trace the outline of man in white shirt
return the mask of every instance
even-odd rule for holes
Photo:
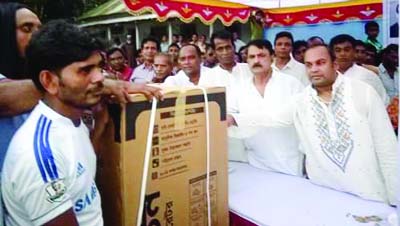
[[[159,42],[155,39],[151,37],[147,38],[143,39],[141,47],[142,54],[144,59],[144,63],[140,65],[139,65],[135,68],[134,69],[133,73],[130,79],[133,83],[150,83],[155,76],[155,73],[153,64],[156,53],[160,51],[160,46]]]
[[[229,123],[241,127],[256,125],[274,128],[294,124],[306,157],[306,168],[310,180],[317,184],[357,195],[366,199],[389,203],[393,205],[397,204],[396,195],[398,184],[398,170],[397,141],[392,128],[384,105],[381,99],[372,87],[362,82],[339,74],[334,63],[334,56],[326,45],[317,45],[309,48],[305,54],[305,63],[312,86],[308,86],[302,93],[291,101],[284,110],[277,113],[265,111],[256,113]]]
[[[303,90],[303,85],[296,79],[291,76],[276,71],[271,68],[273,54],[272,45],[266,40],[253,40],[248,45],[248,62],[252,75],[243,80],[243,82],[234,84],[228,95],[231,96],[228,106],[228,126],[233,121],[241,121],[241,119],[260,111],[276,111],[283,107],[293,96]],[[247,150],[247,157],[250,164],[263,169],[275,171],[298,176],[302,176],[303,156],[299,150],[299,145],[296,133],[293,126],[288,126],[285,128],[265,128],[257,129],[252,132],[247,133],[245,138],[245,146]],[[239,133],[246,133],[244,130]]]
[[[100,66],[102,61],[99,43],[87,33],[75,26],[62,21],[55,21],[47,24],[32,39],[26,52],[26,56],[30,73],[37,88],[43,92],[43,98],[35,108],[14,136],[9,146],[4,163],[1,182],[4,202],[6,209],[6,225],[55,225],[62,226],[71,225],[92,226],[103,225],[100,196],[94,181],[96,166],[96,157],[89,138],[88,129],[82,121],[81,117],[84,111],[97,104],[101,99],[103,92],[103,77]]]
[[[179,50],[178,61],[181,69],[176,75],[167,77],[163,84],[165,86],[194,86],[199,85],[201,80],[203,76],[209,69],[201,66],[201,53],[199,47],[193,44],[188,44],[184,46]]]
[[[243,80],[252,75],[249,68],[247,63],[239,63],[235,62],[234,57],[235,46],[233,41],[233,37],[231,33],[225,30],[214,32],[211,38],[211,45],[215,52],[218,63],[214,68],[210,69],[209,73],[201,79],[201,85],[216,86],[223,86],[228,88],[227,93],[232,83],[239,83],[243,82]]]
[[[398,61],[398,45],[396,44],[391,44],[381,51],[382,57],[382,62],[379,66],[379,77],[381,80],[385,88],[387,93],[391,99],[399,95],[399,84]]]
[[[300,63],[290,56],[291,51],[292,53],[293,39],[293,35],[289,32],[284,31],[278,33],[275,37],[274,43],[275,57],[273,63],[271,67],[278,71],[292,76],[299,80],[305,87],[310,83],[308,78],[306,72],[304,64]]]
[[[363,67],[358,65],[354,62],[355,58],[355,48],[356,40],[351,36],[346,34],[338,35],[331,39],[329,46],[331,50],[334,54],[336,58],[336,62],[338,65],[338,71],[347,77],[357,79],[368,84],[373,87],[382,99],[386,106],[389,102],[389,98],[382,83],[377,75],[371,71]]]

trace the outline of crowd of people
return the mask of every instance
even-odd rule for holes
[[[391,44],[384,47],[377,39],[379,28],[375,22],[366,22],[366,41],[360,41],[347,34],[339,34],[327,42],[316,35],[306,40],[295,40],[290,32],[284,31],[277,34],[272,42],[258,37],[244,44],[237,34],[224,30],[214,32],[208,43],[205,35],[193,34],[190,41],[185,41],[174,35],[171,45],[164,36],[161,40],[151,37],[143,39],[139,51],[134,50],[131,41],[104,49],[102,43],[83,29],[64,21],[53,21],[43,25],[35,13],[26,6],[18,3],[0,3],[0,122],[2,134],[0,141],[1,189],[5,225],[103,225],[100,196],[95,183],[96,159],[96,139],[104,127],[104,106],[111,102],[128,102],[128,93],[144,93],[150,100],[153,96],[162,100],[162,91],[148,83],[158,83],[162,86],[226,86],[228,129],[240,133],[245,147],[242,151],[246,157],[240,160],[259,168],[306,178],[317,184],[353,194],[365,199],[397,205],[398,167],[396,124],[389,116],[386,108],[395,102],[398,106],[398,45]],[[89,130],[81,119],[88,110],[94,113],[95,126]],[[140,52],[140,58],[133,57],[135,52]]]

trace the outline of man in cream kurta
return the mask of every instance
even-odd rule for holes
[[[271,68],[272,54],[273,53],[271,44],[265,40],[254,40],[248,44],[248,63],[252,74],[246,76],[242,83],[233,83],[233,86],[229,93],[228,104],[228,114],[235,119],[261,111],[274,111],[281,108],[296,94],[302,91],[304,87],[299,81],[291,76],[275,71]],[[243,130],[242,132],[247,134],[245,140],[245,144],[247,151],[247,157],[250,164],[256,167],[264,169],[298,176],[302,176],[302,167],[303,155],[300,153],[298,139],[294,127],[289,125],[283,128],[266,128],[256,129],[251,132]]]
[[[308,87],[288,104],[287,108],[276,114],[267,112],[260,112],[247,117],[235,118],[235,122],[240,128],[253,125],[272,127],[286,126],[294,124],[306,156],[306,167],[309,178],[314,183],[357,195],[366,199],[396,204],[396,192],[398,183],[397,168],[398,163],[397,150],[397,142],[382,100],[371,86],[357,80],[348,78],[336,72],[333,62],[333,57],[329,55],[328,46],[313,46],[305,52],[305,62],[312,85]]]

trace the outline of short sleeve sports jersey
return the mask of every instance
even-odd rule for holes
[[[17,225],[41,225],[55,218],[72,207],[80,226],[94,226],[103,225],[100,196],[94,181],[96,166],[96,157],[89,137],[88,130],[82,121],[77,126],[69,119],[55,112],[44,103],[40,101],[27,120],[15,134],[8,149],[2,173],[2,184],[3,197],[6,208],[6,225],[12,226]]]

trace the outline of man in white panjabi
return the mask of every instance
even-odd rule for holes
[[[210,69],[201,65],[201,53],[199,47],[193,44],[188,44],[184,46],[179,50],[178,62],[181,69],[176,75],[167,77],[167,78],[162,85],[165,86],[178,86],[185,87],[196,86],[200,84],[204,76]]]
[[[305,86],[309,85],[310,82],[307,76],[305,67],[303,63],[298,62],[290,55],[292,51],[293,45],[293,37],[291,33],[286,31],[284,31],[277,34],[275,38],[274,43],[275,56],[274,61],[272,65],[272,68],[279,72],[287,74],[292,76],[297,79]]]
[[[235,124],[246,126],[256,123],[263,126],[272,127],[286,126],[294,124],[300,139],[306,158],[306,168],[310,181],[317,184],[353,194],[365,199],[388,203],[393,205],[397,204],[396,195],[398,183],[398,170],[397,141],[384,105],[380,97],[372,87],[356,79],[351,79],[337,72],[333,54],[331,54],[328,47],[324,45],[317,45],[309,48],[305,54],[305,63],[312,86],[308,86],[300,95],[295,98],[279,113],[258,112]]]
[[[247,78],[243,83],[235,83],[229,93],[228,104],[228,125],[233,121],[237,122],[240,130],[240,124],[243,118],[247,118],[247,116],[259,111],[275,111],[283,107],[286,102],[290,100],[292,96],[300,92],[304,89],[303,85],[296,79],[291,76],[276,71],[271,68],[273,53],[272,46],[267,40],[253,40],[248,45],[248,62],[252,75]],[[299,149],[298,139],[295,131],[294,126],[290,125],[284,128],[264,128],[256,130],[247,134],[245,139],[245,146],[247,150],[247,155],[249,163],[254,166],[260,168],[292,175],[302,176],[303,156]],[[254,126],[258,126],[256,121]],[[244,129],[242,132],[246,133]]]

